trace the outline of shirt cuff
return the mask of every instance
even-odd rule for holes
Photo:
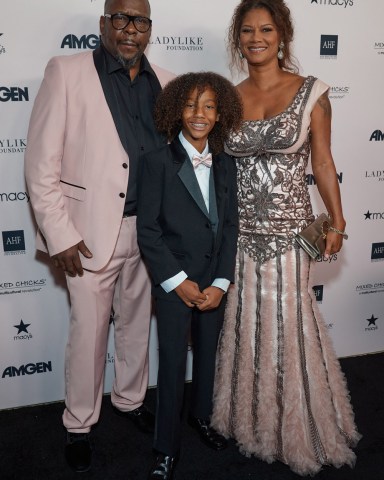
[[[179,273],[172,277],[160,283],[161,287],[164,289],[166,293],[170,292],[180,285],[184,280],[188,278],[187,274],[183,271],[180,271]]]
[[[212,286],[222,289],[226,293],[230,284],[230,281],[226,279],[222,278],[217,278],[213,281]]]

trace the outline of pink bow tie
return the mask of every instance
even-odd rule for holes
[[[206,154],[208,155],[202,156],[194,155],[192,158],[192,163],[194,168],[196,168],[201,164],[205,165],[206,167],[210,168],[212,164],[212,157],[211,153]]]

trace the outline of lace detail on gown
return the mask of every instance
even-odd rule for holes
[[[300,475],[314,475],[325,465],[354,465],[356,458],[351,448],[356,445],[360,437],[355,425],[346,382],[313,293],[312,260],[294,241],[296,233],[313,219],[305,172],[310,152],[310,115],[317,100],[329,88],[324,83],[309,76],[295,96],[290,106],[282,113],[266,120],[244,122],[241,131],[232,135],[228,142],[227,151],[235,157],[238,168],[238,193],[240,212],[240,232],[234,283],[228,291],[224,323],[221,333],[217,355],[213,409],[211,424],[219,433],[235,439],[242,453],[256,456],[268,462],[282,461]]]
[[[306,169],[310,152],[310,139],[309,126],[303,123],[303,114],[315,81],[315,77],[307,77],[288,108],[283,112],[267,120],[245,121],[240,131],[231,135],[226,147],[227,152],[235,157],[237,166],[240,227],[238,246],[255,260],[264,261],[275,257],[277,252],[283,253],[292,248],[296,234],[313,220],[310,198],[306,182]],[[306,135],[301,135],[302,129],[306,129]]]

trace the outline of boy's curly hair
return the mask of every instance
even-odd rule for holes
[[[210,148],[215,155],[223,151],[224,143],[231,131],[236,131],[240,126],[243,111],[240,97],[236,89],[231,82],[219,74],[212,72],[190,72],[179,76],[168,83],[160,94],[155,105],[154,117],[156,126],[159,131],[166,135],[168,141],[172,141],[182,129],[182,116],[183,110],[192,91],[196,89],[200,96],[208,86],[216,93],[217,110],[220,115],[220,120],[216,122],[214,127],[209,134],[208,139]]]

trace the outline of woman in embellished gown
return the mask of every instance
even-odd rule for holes
[[[336,172],[330,148],[331,112],[327,85],[312,76],[304,78],[296,74],[290,52],[293,30],[289,10],[283,0],[243,0],[235,10],[229,34],[233,66],[247,62],[249,76],[237,86],[244,104],[244,120],[240,131],[233,133],[227,145],[228,152],[235,157],[238,171],[238,194],[240,221],[235,285],[229,291],[225,320],[218,352],[212,426],[225,436],[234,438],[245,455],[253,454],[269,463],[279,459],[300,475],[314,475],[325,465],[354,465],[355,455],[351,449],[359,440],[345,380],[324,323],[317,308],[311,285],[312,260],[295,242],[295,235],[314,220],[305,174],[310,152],[313,171],[320,194],[332,221],[332,228],[327,235],[325,257],[341,250],[345,227]]]

